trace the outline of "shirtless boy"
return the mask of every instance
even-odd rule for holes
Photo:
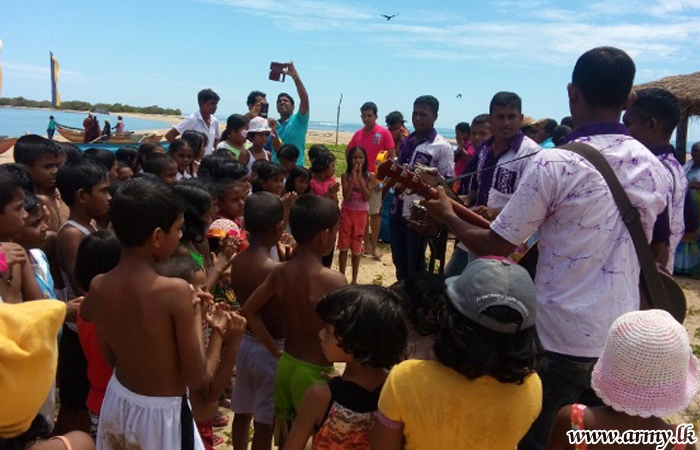
[[[339,225],[340,212],[335,202],[326,198],[314,195],[303,195],[296,200],[290,210],[290,225],[293,236],[297,243],[297,254],[292,260],[276,267],[262,284],[248,299],[243,308],[243,312],[256,336],[272,355],[279,358],[275,390],[275,415],[284,425],[288,425],[295,417],[306,389],[312,384],[325,382],[321,372],[332,373],[333,367],[322,352],[318,336],[323,324],[314,311],[314,306],[320,297],[347,284],[345,277],[338,272],[324,267],[321,258],[330,252],[334,245]],[[261,308],[275,297],[281,299],[283,315],[287,323],[287,329],[284,352],[279,349],[262,319]]]
[[[195,428],[186,394],[188,388],[193,391],[208,386],[211,377],[206,372],[201,329],[201,305],[193,295],[194,289],[184,280],[159,276],[154,269],[154,262],[170,257],[178,244],[184,220],[182,208],[175,194],[163,184],[145,179],[133,179],[120,186],[112,203],[111,211],[113,228],[122,245],[122,254],[119,264],[111,271],[94,279],[90,287],[91,300],[94,304],[94,317],[100,346],[107,362],[114,366],[114,373],[108,385],[102,408],[97,439],[97,449],[205,449]]]
[[[254,434],[252,446],[253,450],[270,449],[273,429],[275,384],[275,377],[278,361],[252,333],[249,327],[242,341],[237,364],[238,371],[232,398],[231,408],[235,413],[232,428],[232,438],[234,450],[248,449],[250,421],[254,419]],[[250,296],[279,264],[270,258],[270,248],[274,247],[280,239],[284,228],[284,207],[279,197],[269,192],[257,192],[246,199],[244,210],[244,221],[250,244],[248,248],[235,258],[231,269],[232,277],[232,285],[237,301],[244,306]],[[284,345],[285,330],[285,318],[281,303],[274,295],[259,311],[260,319],[274,341],[276,350],[281,351]]]
[[[87,362],[78,338],[76,321],[79,303],[70,301],[84,292],[74,277],[76,259],[79,246],[84,237],[96,231],[91,221],[108,213],[110,204],[109,183],[106,169],[91,160],[83,158],[77,161],[65,163],[57,172],[56,183],[62,198],[70,209],[69,219],[59,229],[56,239],[56,258],[65,290],[63,292],[63,300],[67,300],[66,323],[59,347],[60,409],[56,424],[57,432],[62,433],[77,429],[88,432],[90,428],[90,421],[86,403],[90,385],[87,376]]]

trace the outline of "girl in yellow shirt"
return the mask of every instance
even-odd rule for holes
[[[486,257],[472,262],[460,276],[447,279],[443,297],[436,300],[437,307],[434,352],[436,361],[407,360],[393,367],[382,389],[377,417],[371,437],[371,448],[379,450],[406,449],[502,449],[513,450],[540,412],[542,399],[541,381],[535,372],[537,356],[542,351],[535,327],[536,309],[535,288],[526,270],[507,259]]]

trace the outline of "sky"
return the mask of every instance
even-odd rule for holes
[[[626,50],[637,63],[637,83],[700,70],[700,0],[608,0],[594,1],[544,0],[423,1],[305,0],[160,0],[108,2],[75,0],[2,0],[0,7],[0,39],[4,45],[0,57],[4,78],[1,96],[50,100],[49,51],[53,52],[61,66],[59,88],[62,99],[179,108],[187,115],[197,109],[197,91],[209,86],[221,96],[217,116],[246,112],[245,99],[250,90],[261,89],[271,99],[284,90],[296,95],[292,80],[282,83],[267,80],[270,61],[293,61],[310,94],[311,120],[334,122],[339,99],[343,94],[340,122],[359,123],[359,106],[366,101],[375,101],[381,117],[393,110],[401,110],[409,120],[412,102],[418,95],[431,94],[441,101],[437,126],[447,128],[487,111],[490,98],[498,91],[514,91],[523,98],[523,113],[536,118],[551,117],[557,120],[569,113],[566,90],[574,63],[580,54],[598,45],[612,45]],[[379,14],[398,14],[389,22]],[[691,122],[691,135],[700,127]]]

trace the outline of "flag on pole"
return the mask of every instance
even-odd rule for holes
[[[51,82],[52,104],[54,108],[60,107],[61,103],[60,95],[58,91],[59,68],[60,68],[57,60],[54,55],[50,51]]]
[[[2,95],[1,96],[2,89],[2,80],[3,80],[1,64],[0,67],[0,98]],[[0,39],[0,53],[2,50],[2,42]]]

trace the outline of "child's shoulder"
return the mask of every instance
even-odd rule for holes
[[[320,276],[327,280],[337,282],[343,285],[347,285],[347,278],[341,273],[336,270],[331,269],[327,267],[323,267],[320,273]]]
[[[156,273],[155,270],[142,270],[137,272],[132,270],[124,270],[123,267],[118,266],[111,271],[101,275],[96,276],[93,280],[90,287],[90,292],[101,291],[105,293],[118,293],[125,294],[125,290],[130,290],[133,295],[138,290],[137,296],[143,296],[156,300],[161,299],[169,301],[175,298],[189,298],[191,293],[191,285],[187,282],[179,278],[174,278],[162,276]],[[116,289],[123,286],[126,289]]]
[[[168,295],[176,295],[180,296],[185,295],[189,296],[193,289],[190,283],[179,278],[175,278],[158,275],[157,274],[150,288],[153,294],[159,295],[162,294],[165,298]]]

